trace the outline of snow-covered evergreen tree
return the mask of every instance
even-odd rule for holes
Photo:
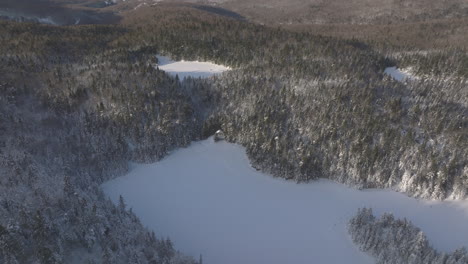
[[[468,264],[468,254],[465,248],[461,248],[449,254],[439,252],[432,248],[424,233],[410,222],[405,219],[401,220],[396,219],[390,214],[384,214],[378,220],[372,213],[372,209],[364,208],[358,210],[357,214],[349,221],[349,232],[354,242],[359,246],[361,250],[374,256],[379,264],[398,264],[402,263],[413,264],[446,264],[451,263],[464,264]]]

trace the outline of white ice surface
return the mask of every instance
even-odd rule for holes
[[[408,70],[400,69],[399,69],[396,67],[387,67],[384,72],[385,73],[393,78],[398,81],[403,82],[407,80],[413,80],[417,78],[410,74]]]
[[[461,246],[468,246],[468,201],[448,201],[442,202],[417,200],[391,190],[372,190],[360,191],[326,180],[319,180],[304,185],[272,177],[257,171],[250,166],[243,147],[221,141],[216,144],[210,139],[193,143],[190,147],[178,150],[159,162],[147,165],[135,164],[129,174],[103,184],[104,192],[116,203],[121,193],[127,203],[140,218],[143,224],[155,231],[157,235],[171,238],[178,249],[197,258],[202,253],[204,264],[277,264],[292,263],[296,264],[325,263],[372,263],[373,259],[358,250],[349,237],[346,227],[348,221],[360,207],[372,207],[375,213],[392,212],[398,218],[406,217],[426,233],[432,245],[443,251],[451,251]]]
[[[169,57],[161,56],[156,56],[158,59],[158,65],[159,69],[164,71],[173,76],[178,75],[181,80],[187,77],[198,78],[206,78],[215,75],[223,73],[225,71],[230,70],[230,68],[225,66],[216,64],[209,62],[187,61],[172,61]]]

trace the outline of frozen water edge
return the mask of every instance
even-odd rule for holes
[[[174,61],[167,57],[158,55],[158,65],[159,69],[164,71],[173,76],[178,75],[181,80],[187,77],[198,78],[206,78],[223,73],[225,71],[231,70],[230,68],[222,65],[215,64],[210,62],[188,61]]]
[[[425,232],[430,242],[436,249],[448,252],[462,246],[468,246],[468,201],[427,201],[410,198],[403,194],[388,190],[370,190],[360,191],[323,179],[306,184],[298,184],[269,176],[251,168],[243,147],[225,142],[214,143],[212,138],[204,141],[196,142],[187,148],[178,150],[158,163],[143,165],[138,163],[127,175],[108,182],[103,185],[104,192],[116,203],[121,193],[127,203],[146,225],[160,236],[169,236],[179,250],[196,257],[202,253],[205,264],[270,263],[372,263],[373,259],[358,250],[349,237],[346,226],[348,221],[360,207],[372,207],[376,215],[391,211],[397,218],[406,217]]]

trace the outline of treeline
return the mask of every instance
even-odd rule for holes
[[[358,210],[357,215],[350,220],[348,228],[350,234],[354,242],[364,251],[370,254],[376,258],[378,264],[396,264],[400,263],[415,264],[464,264],[468,263],[468,251],[464,248],[460,248],[449,254],[440,252],[432,248],[425,235],[421,230],[405,219],[401,220],[394,218],[392,214],[387,213],[378,218],[373,215],[371,209],[364,208]]]

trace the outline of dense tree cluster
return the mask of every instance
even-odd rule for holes
[[[104,195],[99,186],[103,181],[126,172],[129,160],[140,161],[158,160],[176,146],[185,146],[199,134],[200,127],[190,101],[176,81],[151,66],[130,63],[138,59],[134,52],[121,51],[105,52],[99,41],[104,45],[113,32],[94,28],[60,29],[34,25],[5,23],[4,31],[12,36],[3,39],[4,43],[0,67],[0,261],[4,263],[196,263],[193,259],[182,255],[174,249],[170,240],[157,237],[143,227],[136,216],[122,204],[116,208]],[[69,30],[74,32],[69,35],[83,34],[83,46],[74,38],[62,39],[60,33],[66,36]],[[32,49],[24,49],[11,43],[23,39]],[[55,40],[61,41],[72,49],[53,47]]]
[[[84,120],[71,114],[61,114],[57,112],[46,112],[30,97],[16,93],[16,88],[2,85],[1,114],[0,191],[0,260],[4,263],[170,263],[193,263],[191,259],[186,259],[174,250],[169,240],[160,240],[143,228],[136,216],[124,206],[116,207],[104,197],[99,185],[104,180],[114,173],[125,172],[127,159],[123,154],[123,148],[107,130],[91,136]]]
[[[445,80],[462,82],[468,78],[468,55],[465,50],[457,49],[449,49],[445,50],[420,51],[402,52],[397,52],[393,55],[399,62],[399,67],[411,67],[414,74],[428,79],[432,79],[436,76]],[[463,92],[467,93],[466,89],[459,89],[458,93]],[[455,92],[455,97],[460,95]]]
[[[204,101],[209,101],[209,115],[204,125],[213,133],[213,127],[223,128],[228,139],[246,145],[253,165],[279,176],[304,181],[319,177],[325,177],[366,188],[373,187],[390,187],[418,196],[442,199],[446,197],[465,197],[467,190],[468,174],[468,138],[466,55],[462,50],[449,50],[442,52],[422,52],[401,50],[397,47],[375,50],[370,46],[354,40],[340,40],[270,28],[227,19],[194,16],[187,10],[177,15],[167,15],[161,24],[142,26],[119,40],[131,46],[131,41],[145,43],[177,58],[210,60],[232,66],[237,69],[204,85],[211,89]],[[414,82],[400,83],[383,74],[384,67],[396,64],[411,68],[419,78]]]
[[[358,210],[357,215],[352,218],[349,223],[349,232],[354,242],[359,245],[362,250],[376,257],[378,264],[406,263],[409,264],[464,264],[468,263],[468,251],[464,248],[460,248],[449,254],[439,252],[432,248],[425,235],[421,230],[405,219],[401,220],[395,219],[392,214],[385,214],[378,218],[373,215],[371,209],[364,208]]]
[[[252,68],[231,73],[229,77],[216,82],[214,90],[220,93],[221,102],[213,117],[231,139],[246,146],[254,165],[280,176],[305,181],[318,177],[327,177],[331,179],[364,187],[390,187],[423,197],[444,198],[449,196],[462,198],[466,195],[468,179],[467,144],[468,118],[465,81],[445,81],[441,79],[431,80],[427,79],[403,84],[368,69],[359,73],[366,77],[350,72],[347,78],[337,76],[323,77],[317,76],[311,71],[309,76],[291,79],[286,77],[295,74],[287,71],[293,67],[285,63],[285,70],[281,69],[274,73],[265,71],[257,72]],[[235,82],[226,82],[225,79],[235,79]]]

